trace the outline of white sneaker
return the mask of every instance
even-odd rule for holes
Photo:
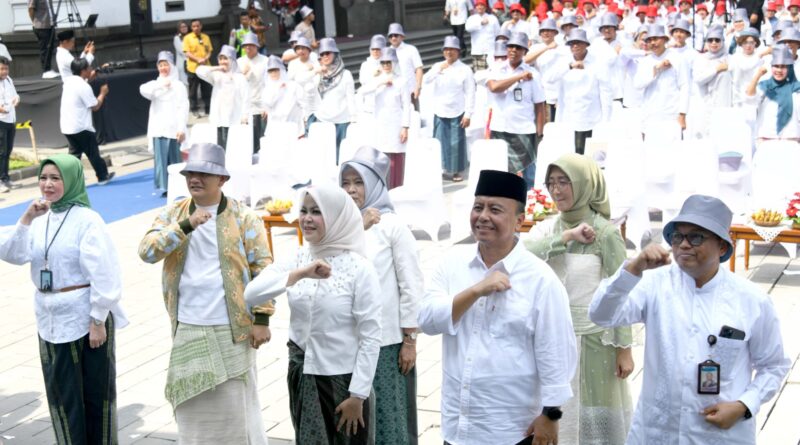
[[[57,72],[53,70],[49,70],[51,71],[44,72],[42,75],[42,78],[45,79],[50,79],[55,78],[60,76],[61,75]]]
[[[5,183],[0,182],[0,193],[8,193],[10,190],[10,188],[4,184]]]

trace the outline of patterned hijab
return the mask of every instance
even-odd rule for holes
[[[346,251],[350,251],[366,257],[366,238],[361,214],[351,197],[342,189],[338,187],[325,185],[326,186],[312,186],[303,191],[300,196],[301,204],[305,199],[306,195],[310,195],[320,209],[325,225],[325,233],[320,242],[316,243],[309,242],[311,255],[316,259],[321,259],[331,256],[335,256]]]
[[[342,177],[347,169],[353,169],[361,178],[364,184],[365,192],[365,198],[363,206],[359,209],[363,212],[369,208],[376,208],[381,214],[394,212],[394,208],[389,196],[387,187],[375,172],[370,168],[356,162],[348,162],[342,163],[340,170],[339,181],[341,185]]]
[[[597,163],[589,157],[582,155],[571,153],[563,156],[548,166],[546,178],[550,176],[553,167],[558,167],[568,176],[572,184],[573,200],[572,208],[560,213],[560,219],[570,228],[575,227],[589,218],[592,210],[596,212],[606,219],[610,219],[610,206],[604,177]]]
[[[76,205],[89,208],[91,207],[85,185],[82,162],[74,156],[69,154],[56,154],[42,161],[40,164],[38,175],[40,176],[45,165],[52,164],[56,166],[60,172],[64,188],[64,194],[61,199],[51,204],[51,210],[56,213],[64,212],[73,205]]]
[[[344,70],[344,65],[339,53],[334,53],[334,59],[328,67],[326,72],[320,79],[318,90],[320,96],[324,96],[328,91],[334,88],[338,85],[342,78]]]

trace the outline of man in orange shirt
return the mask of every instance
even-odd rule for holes
[[[191,28],[192,32],[186,35],[183,40],[183,50],[186,57],[186,68],[189,84],[189,89],[190,109],[198,117],[200,117],[199,106],[197,99],[198,87],[204,104],[205,115],[208,115],[210,111],[211,93],[211,85],[202,81],[196,74],[197,65],[210,65],[209,61],[213,48],[210,39],[206,34],[202,33],[202,23],[197,18],[191,22]]]

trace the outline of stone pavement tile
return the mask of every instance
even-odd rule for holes
[[[37,443],[32,438],[38,434],[52,429],[49,417],[45,420],[37,420],[21,423],[10,429],[2,432],[2,436],[7,438],[8,445],[23,444],[33,444]],[[19,440],[14,443],[14,439]]]
[[[800,405],[800,384],[787,384],[784,388],[777,402],[763,428],[759,433],[756,440],[759,445],[790,444],[794,445],[800,442],[800,424],[797,420],[799,415],[797,410]]]
[[[267,431],[270,441],[273,438],[279,439],[287,441],[294,441],[294,429],[292,425],[291,420],[287,419],[278,423]]]
[[[170,440],[151,437],[141,437],[136,440],[131,442],[124,442],[120,439],[120,445],[126,444],[127,443],[139,445],[166,445],[175,444],[178,440]]]
[[[118,435],[121,445],[125,443],[133,443],[167,425],[173,423],[172,405],[166,404],[155,410],[151,411],[144,415],[140,416],[133,422],[120,428]],[[120,410],[125,408],[121,406]]]
[[[443,442],[441,435],[440,427],[436,426],[428,429],[421,434],[418,441],[419,445],[441,445]]]
[[[418,374],[417,379],[417,392],[418,396],[428,396],[438,389],[441,385],[442,373],[441,362],[434,362],[436,363],[423,373]]]
[[[177,441],[178,434],[177,433],[177,426],[174,421],[159,428],[155,431],[149,435],[150,437]]]
[[[441,391],[438,387],[435,391],[428,396],[424,398],[422,402],[418,402],[417,406],[418,410],[433,411],[439,411],[441,404]]]

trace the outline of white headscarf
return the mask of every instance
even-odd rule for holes
[[[227,45],[223,45],[220,50],[219,56],[225,56],[229,61],[229,73],[233,74],[234,73],[238,73],[239,71],[236,54],[236,50],[231,46]]]
[[[174,55],[169,51],[161,51],[158,55],[157,61],[157,65],[162,61],[166,61],[170,67],[170,71],[167,77],[172,81],[179,81],[179,73],[174,63]]]
[[[308,242],[312,258],[321,259],[348,251],[356,253],[366,258],[366,242],[361,213],[352,198],[340,187],[324,185],[326,186],[312,186],[304,190],[300,195],[300,202],[303,202],[307,194],[311,196],[321,211],[325,226],[325,233],[322,239],[317,243]]]

